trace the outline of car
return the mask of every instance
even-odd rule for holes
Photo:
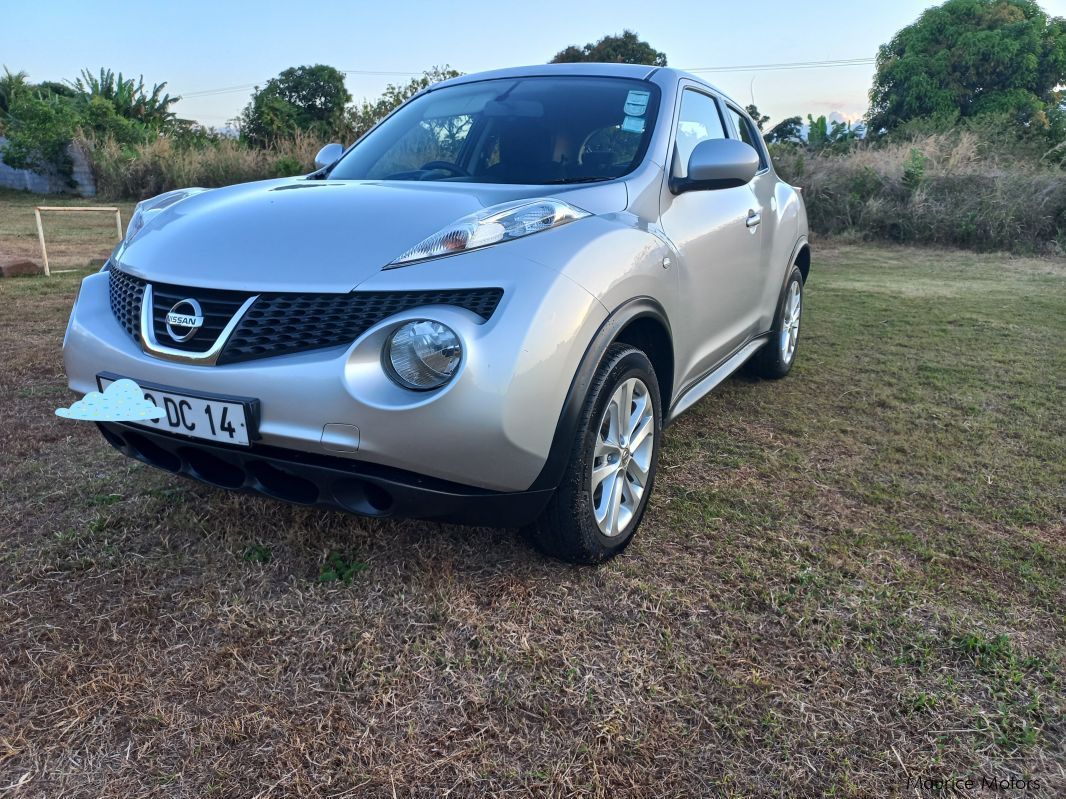
[[[215,486],[373,517],[404,517],[521,529],[545,553],[575,563],[600,563],[625,549],[641,522],[654,487],[663,429],[741,366],[766,379],[782,378],[795,363],[810,252],[802,193],[777,176],[757,127],[740,105],[697,76],[669,68],[620,64],[551,64],[466,75],[431,86],[406,101],[347,149],[336,143],[323,148],[312,174],[211,189],[181,189],[141,202],[103,270],[83,280],[63,341],[69,388],[82,395],[130,378],[166,413],[161,419],[98,424],[105,440],[129,457]]]

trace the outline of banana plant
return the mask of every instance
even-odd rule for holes
[[[181,99],[165,93],[166,82],[154,85],[149,93],[146,88],[142,74],[137,79],[124,77],[121,72],[116,74],[112,70],[101,68],[98,77],[85,68],[71,86],[87,100],[98,97],[108,100],[114,107],[117,113],[127,118],[137,120],[151,127],[160,128],[173,123],[176,116],[171,107]]]

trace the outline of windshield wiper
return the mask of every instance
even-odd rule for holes
[[[546,181],[545,184],[560,184],[581,183],[594,182],[613,179],[616,176],[588,176],[584,177],[578,177],[564,178]]]

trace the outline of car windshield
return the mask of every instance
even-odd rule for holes
[[[603,77],[532,77],[481,81],[433,90],[409,102],[359,141],[328,175],[332,179],[410,180],[518,184],[558,184],[606,180],[627,174],[642,161],[655,123],[659,94],[655,85],[639,80]]]

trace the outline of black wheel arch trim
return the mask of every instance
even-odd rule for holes
[[[532,491],[557,488],[568,463],[581,413],[591,381],[606,351],[628,324],[642,318],[651,318],[662,324],[672,342],[672,331],[665,310],[657,300],[647,295],[630,299],[612,311],[600,326],[587,347],[568,390],[557,424],[549,454],[538,476],[528,490]],[[669,404],[670,398],[661,398],[662,403]]]
[[[808,237],[804,235],[799,237],[793,248],[790,258],[784,270],[784,278],[782,282],[782,290],[783,290],[794,266],[799,266],[802,272],[805,284],[809,276],[810,264],[810,251],[811,249]],[[807,253],[807,267],[805,271],[798,261],[805,249]]]

